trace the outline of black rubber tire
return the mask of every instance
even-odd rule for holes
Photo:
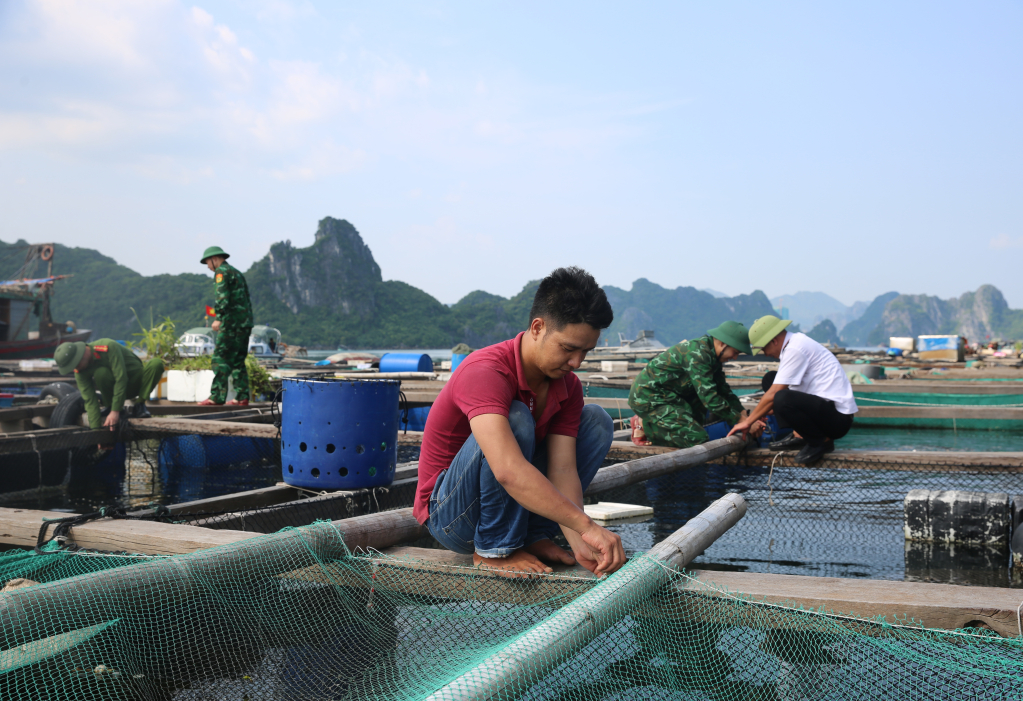
[[[78,391],[75,385],[65,382],[54,382],[43,387],[40,394],[40,400],[50,397],[55,397],[58,401],[73,393],[77,393]]]
[[[49,425],[50,428],[59,428],[79,425],[79,418],[85,411],[85,407],[84,400],[77,389],[73,393],[69,394],[61,399],[51,414]]]

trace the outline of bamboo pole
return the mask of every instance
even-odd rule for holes
[[[544,621],[518,637],[514,642],[456,678],[428,697],[428,701],[473,701],[501,696],[515,697],[581,649],[623,617],[639,603],[650,597],[668,580],[670,568],[685,566],[746,514],[746,503],[740,495],[732,493],[721,498],[643,556],[635,558],[606,582],[563,607]]]

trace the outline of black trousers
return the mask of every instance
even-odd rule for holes
[[[801,436],[811,445],[820,445],[828,439],[836,440],[845,436],[849,431],[853,422],[853,415],[843,414],[836,409],[834,402],[817,396],[785,388],[775,394],[773,407],[775,416],[780,426],[791,428]]]

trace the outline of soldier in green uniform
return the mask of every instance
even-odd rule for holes
[[[199,404],[224,404],[228,390],[228,379],[232,378],[236,398],[226,403],[234,405],[247,405],[249,401],[249,380],[245,363],[253,320],[253,314],[246,281],[242,273],[226,262],[229,255],[219,247],[213,246],[204,252],[201,262],[214,272],[216,288],[215,318],[212,329],[219,332],[212,358],[212,364],[215,375],[211,390],[211,396]]]
[[[151,359],[144,364],[131,350],[111,339],[101,339],[89,344],[82,342],[60,344],[53,355],[62,376],[75,372],[76,383],[84,401],[90,427],[96,429],[103,427],[116,427],[126,400],[134,400],[131,418],[148,418],[150,415],[144,403],[157,385],[164,371],[163,361],[159,358]],[[101,396],[103,404],[110,410],[105,421],[102,417],[100,405],[96,396],[97,390]]]
[[[748,332],[742,324],[728,321],[711,330],[704,336],[677,344],[650,361],[634,382],[630,392],[628,403],[639,419],[633,421],[633,441],[639,445],[662,445],[686,448],[708,441],[708,435],[703,427],[707,420],[708,411],[729,424],[735,424],[742,418],[743,408],[725,380],[723,364],[737,357],[740,352],[751,353]]]

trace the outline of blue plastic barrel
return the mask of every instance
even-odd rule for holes
[[[360,489],[390,484],[393,478],[397,457],[400,381],[387,379],[359,380],[324,378],[296,378],[283,380],[283,390],[281,455],[284,481],[293,486],[320,489]]]
[[[463,360],[468,357],[468,354],[452,354],[451,371],[454,372]]]
[[[380,372],[433,372],[433,363],[431,358],[428,354],[406,353],[386,353],[380,358],[379,369]]]
[[[731,428],[729,424],[723,421],[717,421],[717,422],[703,426],[708,435],[708,440],[718,440],[726,437]]]

